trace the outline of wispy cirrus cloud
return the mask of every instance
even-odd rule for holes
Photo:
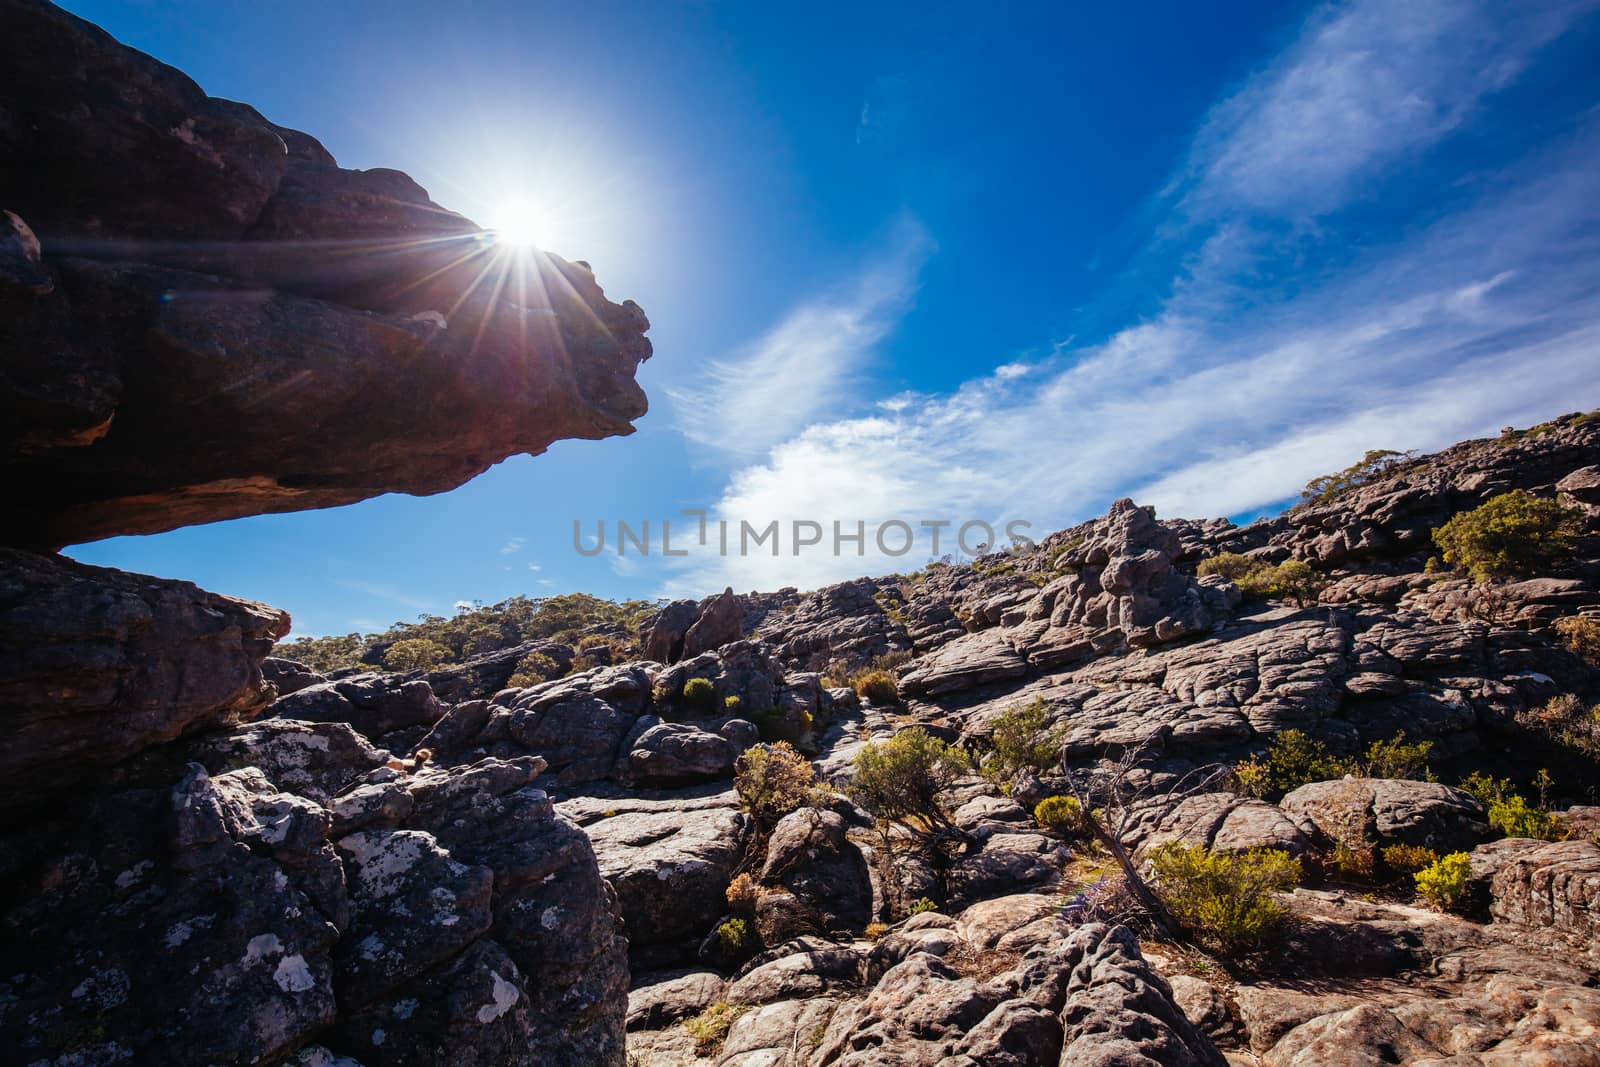
[[[1031,519],[1040,533],[1100,512],[1115,495],[1131,495],[1167,514],[1237,514],[1280,503],[1316,474],[1345,465],[1370,447],[1428,448],[1600,402],[1593,366],[1600,343],[1600,210],[1600,118],[1579,115],[1564,138],[1476,177],[1477,196],[1397,226],[1387,244],[1348,244],[1317,270],[1301,268],[1308,247],[1340,244],[1338,209],[1374,195],[1400,170],[1471,123],[1479,106],[1536,62],[1538,50],[1596,5],[1552,4],[1520,8],[1516,20],[1490,5],[1358,3],[1327,8],[1309,19],[1296,42],[1215,107],[1198,131],[1173,183],[1156,199],[1164,213],[1151,246],[1170,255],[1174,241],[1193,240],[1172,268],[1170,294],[1156,313],[1091,346],[1064,344],[1042,361],[1013,360],[947,394],[894,396],[860,417],[790,424],[760,456],[732,473],[713,511],[736,521],[936,519]],[[918,565],[924,557],[884,558],[869,545],[865,555],[696,556],[683,562],[668,583],[673,591],[808,585]],[[1291,277],[1292,285],[1262,286],[1262,276]]]
[[[687,438],[720,454],[756,456],[825,415],[848,408],[846,401],[877,346],[896,325],[915,294],[918,273],[934,248],[922,224],[905,217],[895,225],[886,249],[838,291],[802,303],[746,349],[710,363],[700,380],[669,390],[677,426]]]

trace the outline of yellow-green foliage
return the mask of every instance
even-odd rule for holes
[[[1475,772],[1461,782],[1460,787],[1477,798],[1486,806],[1488,823],[1505,836],[1553,841],[1562,839],[1567,835],[1559,817],[1542,807],[1530,804],[1509,779],[1496,779],[1481,772]],[[1542,770],[1539,780],[1547,789],[1550,777]]]
[[[681,701],[684,708],[692,714],[701,715],[708,715],[717,709],[717,693],[714,683],[704,677],[689,678],[684,685],[681,696]]]
[[[693,1039],[696,1055],[702,1057],[712,1057],[722,1048],[733,1022],[748,1009],[744,1005],[734,1006],[722,1001],[708,1007],[697,1016],[684,1020],[684,1026]]]
[[[1527,711],[1517,715],[1519,723],[1537,731],[1569,749],[1592,760],[1600,760],[1600,705],[1588,707],[1573,694],[1562,694],[1553,698],[1540,708]]]
[[[1311,507],[1323,503],[1348,490],[1367,483],[1382,476],[1398,464],[1409,458],[1412,453],[1389,450],[1370,450],[1363,456],[1362,460],[1336,473],[1315,478],[1302,490],[1300,506]]]
[[[810,798],[815,776],[811,763],[786,741],[772,744],[753,746],[741,754],[735,763],[735,788],[745,808],[760,825],[771,827],[786,815],[802,806]]]
[[[1309,736],[1298,730],[1291,729],[1280,732],[1269,742],[1265,757],[1252,757],[1235,766],[1233,774],[1241,789],[1251,795],[1261,797],[1276,797],[1311,782],[1341,778],[1359,771],[1355,761],[1330,754],[1325,743]]]
[[[1202,576],[1218,575],[1230,580],[1245,594],[1257,597],[1292,600],[1302,606],[1315,602],[1323,582],[1304,561],[1290,559],[1276,565],[1235,553],[1224,553],[1201,561],[1196,572]]]
[[[450,649],[434,641],[424,638],[409,638],[394,642],[384,654],[385,665],[392,671],[430,670],[453,657]]]
[[[722,948],[727,955],[736,957],[755,947],[754,933],[749,922],[741,918],[731,918],[724,921],[717,927],[716,935]]]
[[[771,743],[785,742],[804,752],[812,753],[816,752],[815,719],[811,712],[802,708],[789,708],[773,707],[750,712],[748,717],[758,728],[763,741]]]
[[[931,736],[919,725],[901,731],[888,740],[865,745],[853,760],[854,773],[848,789],[849,795],[874,817],[920,830],[930,822],[948,822],[942,799],[953,784],[970,770],[970,764],[964,752]]]
[[[938,904],[926,896],[915,901],[908,907],[907,911],[908,917],[928,912],[933,912],[938,911]]]
[[[299,638],[276,646],[275,654],[307,663],[319,672],[361,664],[365,647],[412,639],[425,639],[447,648],[455,661],[537,640],[578,641],[591,626],[608,625],[635,633],[641,620],[659,607],[659,602],[637,600],[618,603],[578,592],[541,598],[513,597],[490,606],[478,605],[450,616],[421,615],[415,623],[398,623],[383,632],[364,635],[356,633],[319,638]]]
[[[1560,619],[1555,624],[1555,629],[1565,647],[1580,656],[1591,666],[1600,668],[1600,620],[1591,615],[1579,615]]]
[[[1406,844],[1395,844],[1382,849],[1382,858],[1385,865],[1394,875],[1407,876],[1436,863],[1440,857],[1436,851],[1425,847]]]
[[[1295,887],[1303,876],[1300,862],[1281,850],[1261,849],[1239,852],[1214,852],[1204,847],[1172,842],[1151,854],[1154,887],[1175,919],[1196,938],[1209,943],[1228,956],[1245,952],[1259,946],[1279,930],[1289,915],[1289,909],[1275,899],[1274,893]]]
[[[1040,801],[1034,808],[1034,818],[1040,826],[1052,832],[1065,837],[1077,836],[1086,832],[1087,826],[1080,801],[1072,797],[1054,796]]]
[[[1467,852],[1453,852],[1416,871],[1413,877],[1417,893],[1441,909],[1448,910],[1456,906],[1465,894],[1470,872],[1470,858]]]
[[[898,685],[896,677],[888,671],[868,668],[855,673],[850,680],[850,684],[858,696],[876,705],[887,706],[896,704],[899,700]]]
[[[982,773],[993,782],[1010,784],[1024,773],[1043,774],[1057,766],[1061,758],[1064,729],[1050,729],[1051,707],[1041,698],[1037,698],[1024,707],[1007,709],[993,720],[989,742],[991,750],[982,761]]]
[[[523,657],[517,664],[507,683],[507,688],[524,688],[540,684],[561,673],[561,667],[555,660],[546,654],[538,652],[532,652]]]
[[[1433,531],[1433,539],[1447,563],[1465,569],[1476,582],[1493,578],[1525,576],[1570,559],[1582,528],[1581,513],[1554,501],[1541,499],[1519,489],[1492,497],[1480,507],[1454,516],[1449,522]]]
[[[1375,741],[1368,746],[1361,762],[1361,773],[1367,777],[1393,779],[1417,779],[1427,781],[1436,780],[1427,766],[1429,756],[1434,746],[1432,741],[1406,743],[1405,735],[1403,731],[1388,741]]]

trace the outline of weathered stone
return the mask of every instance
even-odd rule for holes
[[[1470,849],[1489,835],[1482,804],[1465,791],[1435,783],[1400,780],[1351,778],[1335,781],[1314,782],[1290,792],[1279,804],[1289,815],[1306,817],[1333,840],[1346,840],[1364,833],[1376,847],[1400,844],[1431,848],[1442,853]]]
[[[286,614],[263,605],[206,592],[187,582],[158,579],[0,548],[0,677],[0,716],[8,741],[0,750],[0,810],[46,802],[53,792],[77,786],[110,765],[198,728],[234,725],[257,715],[274,694],[262,679],[260,663],[290,624]]]

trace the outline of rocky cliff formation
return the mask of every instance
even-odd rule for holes
[[[0,1029],[1,1063],[169,1063],[620,1064],[628,964],[617,902],[587,836],[534,784],[548,761],[524,755],[446,767],[396,758],[369,738],[416,739],[447,711],[427,683],[369,676],[329,682],[264,659],[290,626],[286,613],[172,581],[83,566],[47,552],[69,543],[244,515],[347,503],[385,492],[439,493],[516,452],[539,453],[555,440],[623,435],[646,408],[633,372],[650,353],[642,311],[606,300],[587,266],[537,254],[515,265],[471,222],[440,207],[399,171],[344,171],[313,137],[275,125],[247,106],[206,96],[190,79],[45,2],[2,0],[0,21],[0,363],[0,717],[8,736],[0,766]]]
[[[0,542],[36,549],[252,514],[334,506],[393,491],[428,495],[456,487],[511,454],[541,452],[558,439],[624,435],[647,407],[633,373],[651,353],[640,308],[607,300],[587,267],[541,253],[516,263],[472,222],[433,203],[422,188],[397,170],[344,170],[312,136],[275,126],[248,106],[207,96],[190,79],[41,0],[4,0],[0,7],[10,57],[0,72],[0,159],[0,350],[0,491],[7,499]]]

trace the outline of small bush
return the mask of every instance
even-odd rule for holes
[[[876,705],[887,706],[897,704],[899,700],[898,683],[894,675],[885,670],[877,670],[869,668],[852,675],[849,683],[858,696]]]
[[[815,773],[809,761],[789,744],[779,742],[774,744],[754,746],[740,755],[735,763],[735,788],[745,808],[760,826],[769,827],[775,825],[781,818],[805,804],[811,793]]]
[[[1492,497],[1480,507],[1454,516],[1449,522],[1433,531],[1433,539],[1446,562],[1462,568],[1477,582],[1499,577],[1520,577],[1569,561],[1582,528],[1581,513],[1557,502],[1541,499],[1519,489]]]
[[[1486,807],[1489,824],[1506,836],[1553,841],[1565,838],[1565,830],[1559,818],[1544,808],[1530,804],[1509,779],[1498,779],[1476,771],[1461,782],[1460,787],[1480,800]],[[1548,775],[1541,772],[1541,782],[1549,783]]]
[[[1434,746],[1432,740],[1406,744],[1405,735],[1403,731],[1388,741],[1375,741],[1368,746],[1361,762],[1361,773],[1367,777],[1391,779],[1415,779],[1427,781],[1437,780],[1427,768],[1428,758]]]
[[[1054,796],[1040,801],[1034,808],[1034,818],[1039,825],[1049,831],[1064,837],[1079,836],[1087,832],[1087,824],[1080,802],[1074,797]]]
[[[939,910],[938,904],[929,898],[923,897],[913,902],[907,909],[907,913],[908,917],[914,916],[928,912],[935,912]]]
[[[1519,723],[1540,733],[1566,748],[1591,760],[1600,760],[1600,704],[1588,708],[1573,694],[1562,694],[1553,698],[1540,708],[1519,713],[1517,717]]]
[[[1413,875],[1418,871],[1436,864],[1440,857],[1437,852],[1430,848],[1406,844],[1396,844],[1384,848],[1381,853],[1384,864],[1394,875],[1403,877]]]
[[[1233,772],[1234,778],[1242,790],[1253,796],[1268,798],[1280,796],[1310,782],[1339,779],[1359,771],[1355,761],[1330,754],[1325,743],[1298,730],[1291,729],[1280,732],[1269,743],[1264,757],[1252,757],[1235,766]]]
[[[932,826],[949,824],[943,799],[951,786],[971,769],[965,753],[931,736],[922,727],[909,727],[888,740],[867,745],[853,759],[854,774],[847,791],[849,795],[875,818],[895,822],[920,833]]]
[[[880,939],[887,933],[890,928],[888,924],[879,921],[875,921],[868,924],[864,931],[864,935],[870,940],[876,941]]]
[[[422,638],[402,639],[389,646],[383,658],[386,665],[391,671],[427,671],[453,658],[451,650],[435,641]]]
[[[1041,698],[1037,698],[1024,707],[1008,709],[994,719],[989,740],[992,749],[983,759],[981,769],[985,777],[996,783],[1013,784],[1023,773],[1044,774],[1060,763],[1065,731],[1060,728],[1050,729],[1051,707]]]
[[[813,715],[805,709],[787,709],[774,707],[750,712],[747,718],[757,726],[762,740],[768,743],[786,743],[803,752],[812,753],[816,752],[815,720]]]
[[[725,897],[730,910],[738,916],[747,917],[753,916],[761,895],[760,888],[749,873],[741,873],[732,880],[725,893]]]
[[[1449,910],[1455,907],[1465,894],[1470,873],[1470,858],[1467,852],[1453,852],[1416,871],[1413,877],[1418,894],[1442,910]]]
[[[507,688],[525,688],[537,685],[561,674],[561,667],[554,659],[544,653],[533,652],[521,658],[507,682]]]
[[[731,918],[724,921],[717,927],[716,936],[725,954],[730,957],[739,957],[755,947],[755,938],[753,930],[749,922],[741,918]]]
[[[709,679],[697,677],[688,680],[684,685],[681,697],[682,704],[689,713],[703,716],[712,714],[718,706],[716,687]]]
[[[738,695],[730,695],[724,698],[724,711],[730,715],[737,716],[740,712],[742,701]]]
[[[881,671],[893,671],[897,668],[911,661],[913,657],[911,651],[901,650],[896,650],[876,656],[871,663],[871,669]]]
[[[733,1022],[748,1009],[744,1006],[734,1006],[724,1002],[719,1002],[707,1008],[697,1016],[684,1020],[684,1025],[693,1039],[696,1056],[711,1057],[721,1050]]]
[[[1555,629],[1563,645],[1571,651],[1583,658],[1590,666],[1600,668],[1600,620],[1591,615],[1579,615],[1560,619],[1555,624]]]
[[[1315,601],[1323,583],[1307,563],[1299,560],[1288,560],[1276,565],[1236,553],[1224,553],[1202,561],[1196,571],[1200,576],[1219,575],[1233,582],[1244,594],[1257,597],[1292,600],[1300,606],[1305,606]]]
[[[1157,849],[1151,856],[1155,889],[1173,916],[1195,938],[1210,943],[1226,955],[1236,955],[1257,948],[1279,930],[1288,917],[1289,909],[1275,899],[1274,893],[1295,887],[1303,876],[1300,862],[1281,850],[1261,849],[1244,852],[1213,852],[1206,848],[1174,842]]]

